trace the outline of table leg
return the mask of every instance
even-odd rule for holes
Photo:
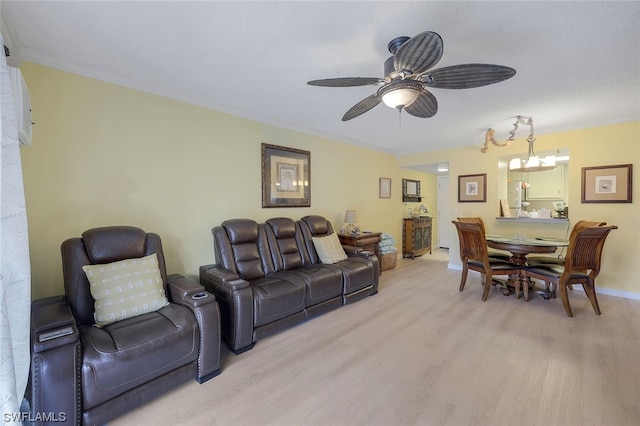
[[[522,281],[521,283],[521,278],[519,274],[515,274],[514,276],[515,292],[515,299],[519,299],[520,297],[520,292]]]
[[[518,286],[519,278],[517,274],[510,275],[506,281],[502,282],[495,280],[500,283],[501,291],[504,296],[509,296],[515,293],[513,292],[517,290],[517,296],[519,299],[519,293]]]

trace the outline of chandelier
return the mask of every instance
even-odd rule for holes
[[[556,167],[556,159],[555,155],[550,155],[542,158],[535,154],[534,147],[535,140],[534,136],[533,117],[516,116],[516,121],[513,128],[510,132],[510,137],[506,142],[502,143],[496,141],[494,137],[495,131],[491,128],[486,131],[484,146],[480,149],[482,153],[486,153],[488,149],[488,141],[498,147],[508,147],[515,138],[516,132],[520,124],[529,126],[530,132],[527,138],[528,146],[528,154],[526,159],[514,158],[510,161],[509,166],[510,171],[517,172],[533,172],[550,170]]]

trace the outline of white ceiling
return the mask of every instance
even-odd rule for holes
[[[3,19],[16,59],[37,63],[267,123],[401,155],[458,146],[482,145],[487,127],[496,128],[496,139],[505,140],[516,115],[533,116],[537,137],[546,133],[631,121],[640,119],[640,2],[418,2],[345,2],[136,1],[116,2],[74,1],[2,1]],[[440,104],[435,117],[423,120],[381,105],[348,122],[340,119],[352,105],[376,91],[376,86],[337,88],[307,86],[307,80],[338,77],[382,77],[388,42],[399,35],[413,36],[425,30],[438,32],[444,40],[444,55],[435,68],[464,63],[491,63],[515,68],[518,74],[505,82],[480,88],[460,90],[431,89]]]

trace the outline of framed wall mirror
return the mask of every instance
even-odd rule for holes
[[[402,179],[403,197],[403,202],[420,202],[422,199],[420,191],[420,181],[416,180],[408,179]]]

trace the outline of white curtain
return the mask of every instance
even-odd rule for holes
[[[0,180],[0,242],[0,411],[3,423],[13,423],[19,413],[28,378],[30,355],[29,345],[31,282],[26,211],[16,115],[5,55],[0,54],[1,73],[0,78],[1,87],[0,118],[1,131]]]

